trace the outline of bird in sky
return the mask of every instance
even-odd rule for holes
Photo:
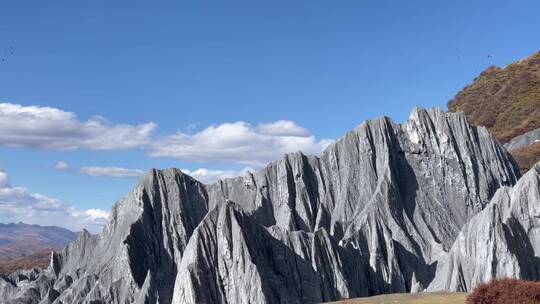
[[[2,62],[6,62],[8,57],[9,56],[13,56],[15,51],[15,48],[12,46],[10,46],[9,49],[9,51],[4,53],[1,59]]]

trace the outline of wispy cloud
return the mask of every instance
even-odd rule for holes
[[[217,181],[221,179],[234,177],[243,175],[250,171],[252,172],[254,169],[247,167],[239,171],[231,170],[212,170],[204,168],[200,168],[195,170],[182,169],[180,170],[191,176],[197,180],[203,183],[209,184]]]
[[[151,122],[139,125],[112,124],[100,117],[95,117],[85,121],[79,121],[74,113],[50,107],[32,106],[23,106],[18,104],[0,103],[0,145],[7,147],[20,147],[57,150],[74,150],[78,149],[101,150],[113,150],[130,149],[143,146],[150,142],[150,137],[157,125]]]
[[[310,135],[308,130],[298,125],[291,121],[285,120],[280,120],[275,122],[269,123],[259,124],[256,129],[259,133],[263,134],[279,136],[290,136],[305,137],[309,137]]]
[[[100,231],[108,217],[108,211],[97,209],[79,210],[72,206],[67,205],[57,199],[51,198],[41,194],[29,192],[25,187],[14,187],[9,184],[7,175],[5,171],[0,171],[0,222],[23,222],[32,224],[61,226],[76,231],[85,228],[95,233]]]
[[[318,154],[332,141],[328,140],[318,140],[305,129],[290,121],[280,121],[272,123],[259,125],[254,127],[247,123],[242,121],[233,123],[226,123],[208,127],[201,131],[194,134],[179,132],[177,134],[165,137],[156,141],[150,146],[149,155],[155,157],[173,158],[190,162],[213,162],[234,163],[257,167],[261,167],[273,160],[278,159],[286,153],[301,151],[310,154]]]
[[[0,188],[4,188],[9,187],[9,184],[7,174],[6,172],[0,169]]]
[[[184,173],[189,175],[201,182],[209,184],[221,179],[234,177],[242,175],[249,171],[254,171],[251,167],[246,167],[240,170],[215,170],[203,168],[199,168],[194,170],[185,169],[181,169]],[[95,177],[129,178],[136,178],[141,177],[147,172],[139,169],[130,169],[118,167],[83,167],[78,171],[82,174]]]
[[[62,171],[66,171],[70,169],[70,167],[66,162],[62,161],[58,161],[55,165],[55,169]]]
[[[106,176],[104,177],[123,178],[131,178],[140,177],[144,175],[145,171],[137,169],[130,169],[118,167],[83,167],[80,169],[80,173],[86,175],[90,176],[99,177]]]

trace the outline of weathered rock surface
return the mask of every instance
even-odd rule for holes
[[[456,239],[467,223],[490,210],[495,204],[490,202],[497,189],[513,186],[521,174],[507,151],[483,128],[471,127],[462,114],[449,114],[436,109],[428,110],[414,109],[408,122],[400,125],[385,117],[365,122],[326,149],[321,157],[307,156],[300,153],[289,154],[256,173],[204,185],[175,169],[151,171],[129,195],[114,206],[108,224],[98,239],[86,233],[61,252],[53,254],[49,268],[43,272],[19,273],[0,278],[0,294],[6,303],[310,303],[392,292],[421,291],[436,285],[445,275],[454,280],[450,270],[441,270],[458,245]],[[524,247],[517,256],[530,258],[530,250]],[[472,275],[464,285],[469,287],[476,276]],[[450,283],[444,288],[451,288],[463,283]]]
[[[503,187],[498,190],[491,202],[486,208],[471,219],[463,228],[449,253],[439,262],[434,280],[428,289],[433,290],[470,291],[477,285],[488,281],[493,278],[520,278],[534,280],[540,279],[540,162],[525,174],[513,188]]]
[[[524,148],[528,147],[535,143],[540,142],[540,128],[537,128],[514,138],[504,145],[505,148],[510,151],[517,149]]]

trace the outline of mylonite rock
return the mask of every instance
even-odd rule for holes
[[[359,261],[359,256],[350,254],[348,250],[339,246],[326,231],[323,227],[313,233],[301,231],[289,231],[275,225],[268,227],[259,224],[234,202],[228,202],[220,205],[211,211],[194,233],[179,267],[174,294],[173,303],[316,303],[346,297],[354,297],[368,292],[367,281],[363,273],[354,271]]]
[[[526,173],[513,188],[503,187],[498,190],[491,202],[486,208],[471,219],[463,228],[447,256],[442,259],[437,267],[435,278],[428,289],[433,290],[470,291],[479,284],[487,282],[494,278],[520,278],[532,280],[540,280],[540,162]]]
[[[396,124],[386,117],[365,122],[328,147],[320,157],[297,153],[289,154],[256,173],[204,185],[175,169],[151,171],[129,195],[114,206],[108,223],[99,238],[83,237],[68,249],[54,254],[50,268],[29,277],[0,279],[3,294],[11,301],[30,298],[29,303],[309,303],[391,292],[422,291],[433,283],[439,259],[446,257],[462,227],[486,206],[499,187],[515,185],[520,174],[508,152],[483,128],[470,127],[463,115],[445,113],[437,109],[429,110],[415,109],[405,124]]]
[[[528,147],[536,143],[540,142],[540,128],[537,128],[514,138],[504,145],[505,148],[510,151],[517,149],[524,148]]]
[[[48,269],[24,280],[15,280],[10,277],[0,280],[0,284],[9,284],[10,294],[15,294],[8,303],[158,303],[171,303],[177,265],[192,233],[207,212],[207,203],[206,192],[203,185],[175,168],[161,171],[153,170],[141,180],[132,192],[113,207],[109,220],[101,235],[97,238],[84,231],[78,239],[60,252],[53,253],[50,265]],[[25,302],[19,302],[23,298],[14,292],[25,292]],[[26,296],[29,292],[33,292],[33,297]],[[12,276],[20,277],[19,273]]]

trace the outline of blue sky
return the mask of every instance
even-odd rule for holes
[[[1,1],[0,13],[0,103],[9,104],[0,123],[0,167],[9,178],[3,200],[13,199],[0,210],[0,222],[20,219],[48,224],[40,212],[9,212],[16,203],[32,209],[40,198],[30,196],[37,194],[53,199],[59,209],[71,208],[72,221],[52,216],[50,220],[71,228],[94,227],[91,221],[76,224],[88,209],[107,210],[136,183],[137,177],[117,178],[124,175],[137,176],[150,168],[178,167],[192,172],[198,169],[202,179],[230,174],[248,167],[255,169],[283,152],[299,147],[314,153],[366,119],[386,115],[403,122],[414,106],[445,108],[447,101],[489,65],[503,66],[540,50],[538,39],[540,1],[521,1],[516,5],[509,1],[244,1],[211,3],[181,1],[159,3],[124,1]],[[263,152],[259,156],[251,146],[235,154],[234,149],[249,140],[256,141]],[[61,170],[54,168],[60,160],[70,168]],[[111,171],[111,167],[135,170],[127,172]]]

